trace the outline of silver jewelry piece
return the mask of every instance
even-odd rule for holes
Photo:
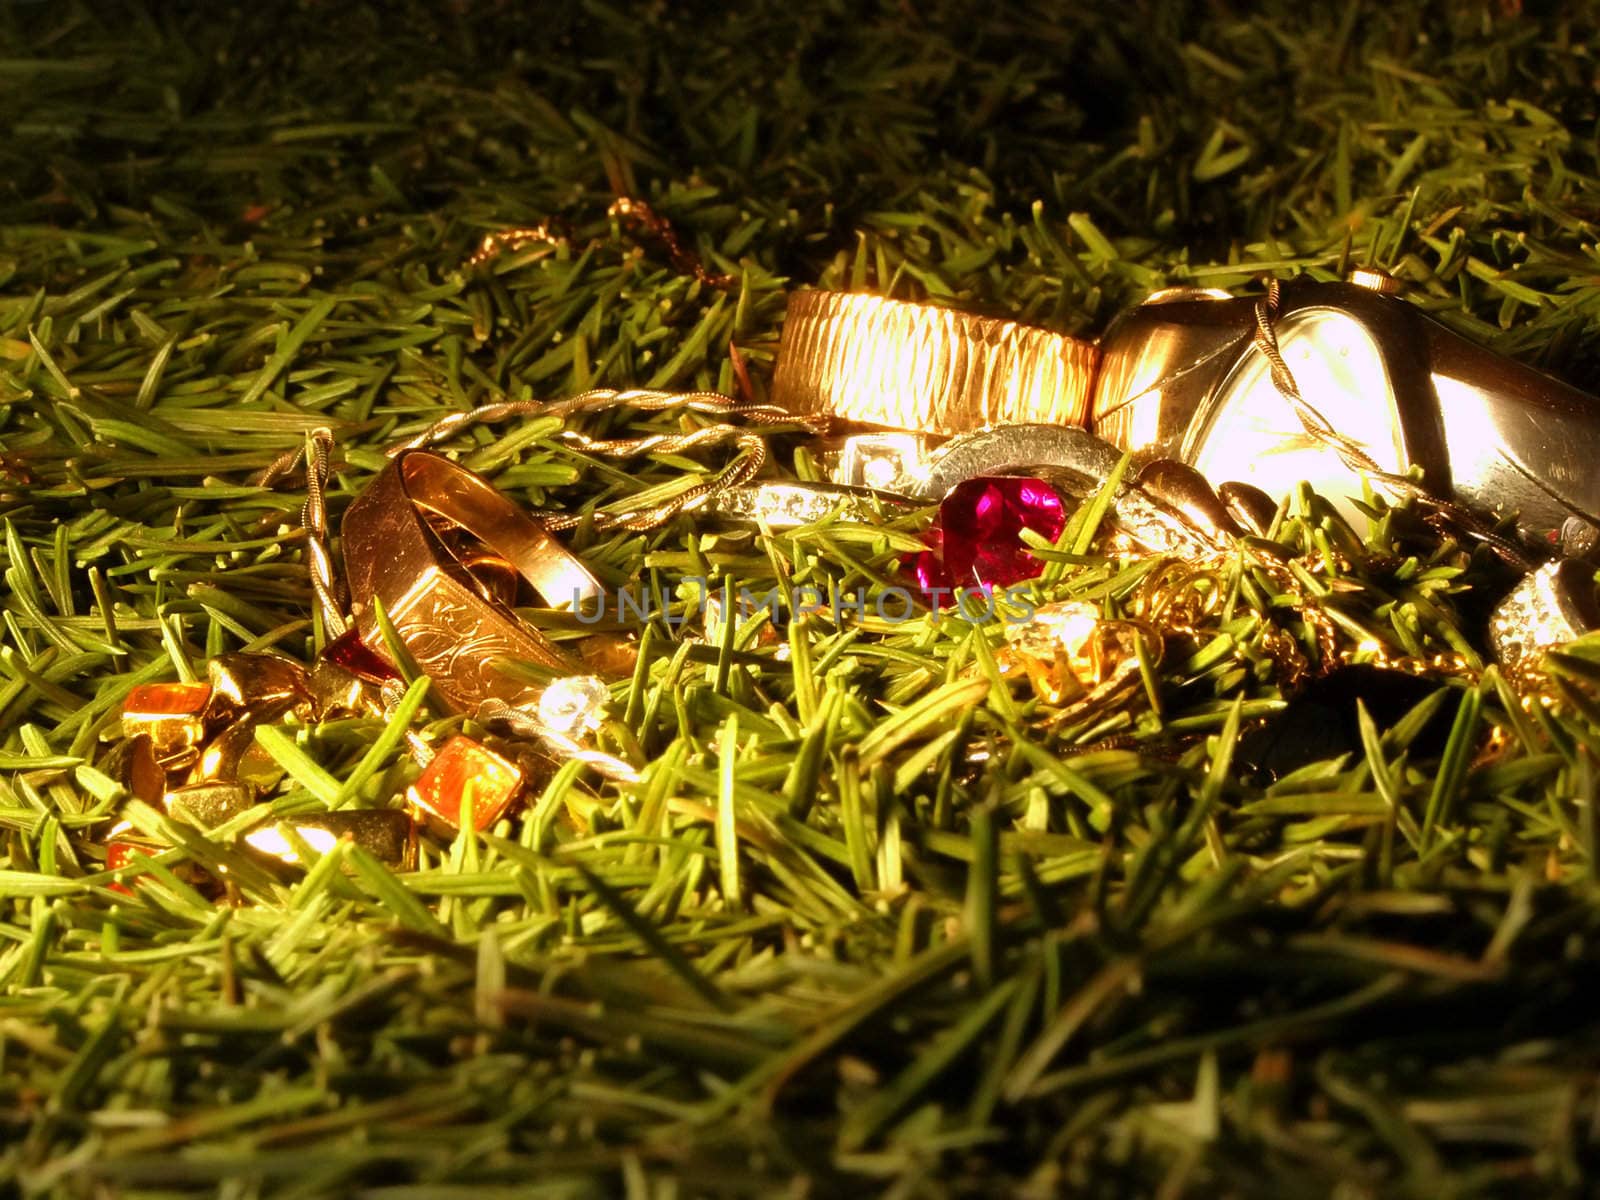
[[[899,515],[919,507],[915,500],[889,492],[833,484],[771,481],[732,487],[711,497],[700,511],[704,514],[735,522],[762,525],[776,531],[786,531],[822,521],[837,513],[852,521],[876,521],[886,514]]]
[[[1511,676],[1524,675],[1538,668],[1545,652],[1600,628],[1600,606],[1597,602],[1593,568],[1574,559],[1560,559],[1529,572],[1494,610],[1489,623],[1489,642],[1496,658]]]

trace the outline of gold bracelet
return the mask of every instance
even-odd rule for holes
[[[995,424],[1085,424],[1099,355],[1095,345],[1015,322],[860,294],[810,290],[796,293],[789,299],[773,385],[773,401],[795,415],[825,414],[864,424],[948,436]]]
[[[474,711],[486,699],[514,706],[527,699],[529,687],[497,669],[502,660],[530,662],[568,676],[582,669],[476,580],[430,526],[426,513],[467,531],[503,559],[551,605],[578,605],[599,596],[600,586],[593,574],[533,517],[519,509],[480,476],[434,453],[411,451],[399,454],[347,511],[341,526],[352,611],[365,642],[376,651],[382,647],[372,601],[376,597],[407,651],[449,702],[464,711]]]

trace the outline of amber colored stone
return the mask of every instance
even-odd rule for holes
[[[412,804],[455,828],[460,828],[462,808],[470,800],[474,830],[481,831],[489,828],[504,815],[516,798],[524,783],[524,776],[516,766],[473,739],[458,735],[450,739],[427,765],[407,793]]]
[[[195,716],[204,711],[211,694],[211,684],[196,682],[176,682],[139,685],[131,689],[124,703],[124,718],[135,716]]]
[[[105,870],[114,872],[136,866],[134,860],[136,855],[154,859],[171,849],[170,845],[148,837],[126,819],[115,823],[105,836]],[[197,864],[181,860],[163,868],[184,884],[210,895],[215,895],[217,880]],[[136,869],[126,875],[129,884],[136,885],[156,882],[157,871]],[[116,881],[106,884],[110,890],[126,895],[133,895],[132,888]]]
[[[139,848],[131,842],[113,841],[107,845],[106,860],[106,870],[117,870],[129,865],[134,855]]]
[[[162,683],[141,685],[132,689],[124,702],[122,722],[124,732],[129,738],[144,734],[150,738],[157,758],[164,761],[193,750],[204,737],[204,715],[212,693],[209,683]]]
[[[164,847],[141,836],[129,822],[121,821],[114,826],[107,841],[105,867],[109,872],[131,866],[136,854],[152,857],[161,853]],[[114,881],[108,885],[111,890],[126,895],[133,895],[132,889],[124,883]],[[130,882],[137,883],[145,873],[139,872],[129,876]]]

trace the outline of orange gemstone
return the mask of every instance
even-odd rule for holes
[[[105,866],[107,870],[117,870],[127,866],[132,862],[135,853],[148,850],[147,848],[130,842],[120,841],[111,841],[107,846]],[[132,889],[122,882],[112,882],[109,886],[110,890],[129,896],[133,894]]]
[[[203,715],[213,692],[208,683],[165,683],[138,686],[131,690],[123,705],[123,728],[126,736],[149,735],[158,759],[164,760],[190,750],[200,742],[204,733]]]
[[[211,687],[208,682],[148,684],[137,686],[130,691],[124,703],[124,716],[156,717],[161,716],[197,716],[203,712],[211,696]]]
[[[473,826],[478,832],[489,828],[504,815],[525,783],[522,772],[509,761],[470,738],[459,736],[450,739],[425,768],[408,793],[409,801],[455,828],[460,828],[463,808],[470,802]]]

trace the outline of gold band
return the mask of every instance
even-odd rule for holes
[[[399,454],[347,511],[341,525],[352,609],[365,642],[381,653],[371,600],[376,596],[408,652],[450,703],[467,712],[489,698],[513,705],[527,698],[528,686],[496,669],[502,659],[528,662],[570,675],[582,670],[545,637],[479,584],[429,525],[428,512],[471,533],[516,570],[550,605],[579,604],[597,597],[601,587],[589,571],[542,526],[480,476],[440,456],[419,450]]]
[[[948,436],[1000,423],[1084,424],[1099,353],[1094,345],[1027,325],[930,306],[849,293],[810,290],[795,293],[789,298],[773,386],[773,401],[798,416],[822,413],[860,423]]]

